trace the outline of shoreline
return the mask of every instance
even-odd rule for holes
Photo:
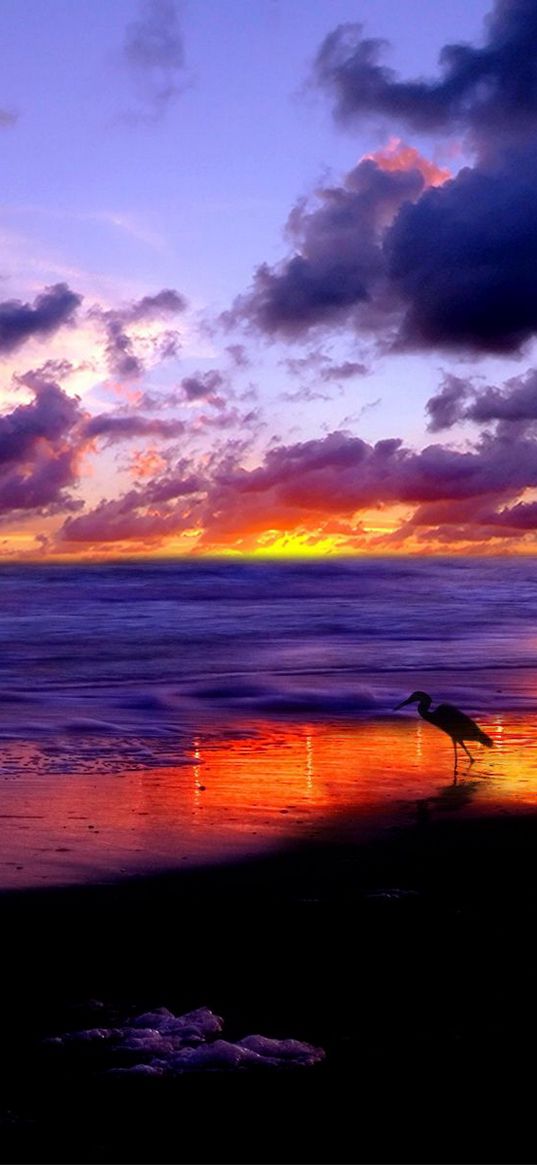
[[[525,712],[504,723],[500,716],[493,724],[482,720],[496,747],[480,751],[471,770],[461,764],[459,785],[453,785],[453,750],[447,736],[416,718],[402,715],[398,721],[248,721],[240,729],[193,737],[188,761],[159,767],[115,767],[104,773],[87,758],[87,771],[58,774],[41,770],[33,748],[20,746],[4,763],[0,825],[0,885],[8,887],[81,885],[93,879],[103,881],[186,865],[198,868],[211,861],[232,862],[293,846],[299,837],[315,844],[333,821],[336,833],[348,818],[358,839],[393,824],[406,824],[425,814],[432,818],[458,813],[470,815],[537,807],[537,746],[532,718]]]
[[[0,1145],[4,1161],[310,1162],[535,1161],[537,1149],[531,1102],[533,1079],[524,1062],[537,1037],[532,946],[537,910],[537,813],[515,813],[464,820],[426,821],[360,844],[344,839],[282,846],[280,853],[223,866],[186,869],[104,885],[9,891],[0,894],[0,919],[5,948],[1,974],[5,1040]],[[130,1079],[120,1082],[84,1073],[64,1074],[43,1056],[41,1037],[88,1026],[88,1001],[97,999],[119,1014],[164,1005],[179,1013],[205,1004],[224,1017],[230,1039],[252,1032],[304,1040],[325,1047],[326,1063],[312,1069],[268,1075],[204,1074],[169,1081]]]

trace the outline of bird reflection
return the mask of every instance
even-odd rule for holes
[[[464,808],[473,798],[480,788],[480,783],[477,779],[471,780],[466,780],[460,784],[455,779],[453,783],[447,786],[432,798],[435,806],[441,812],[447,812]]]
[[[457,783],[456,774],[453,783],[448,785],[436,794],[415,802],[415,824],[420,832],[425,832],[433,822],[436,812],[455,812],[465,808],[479,790],[480,786],[479,780],[465,780],[462,784]]]
[[[418,705],[418,713],[423,718],[446,733],[452,741],[454,749],[454,782],[456,783],[458,759],[457,748],[458,743],[463,748],[469,759],[470,764],[474,763],[474,758],[466,747],[465,740],[476,741],[488,747],[492,747],[493,742],[489,736],[481,730],[477,723],[453,705],[447,704],[441,704],[431,711],[432,697],[421,691],[415,691],[408,698],[397,705],[395,711],[415,701]]]

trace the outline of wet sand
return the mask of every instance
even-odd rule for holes
[[[324,833],[326,821],[346,818],[354,841],[395,825],[410,825],[425,811],[430,818],[489,814],[500,810],[523,811],[537,805],[537,737],[532,716],[522,712],[480,720],[495,742],[491,750],[475,746],[476,763],[470,768],[462,758],[458,786],[453,786],[453,750],[448,738],[412,713],[389,719],[365,720],[260,720],[199,724],[193,729],[190,747],[183,761],[149,767],[142,759],[136,768],[122,767],[117,758],[103,769],[101,752],[92,764],[90,740],[83,771],[56,771],[58,751],[40,750],[34,742],[3,742],[0,781],[0,889],[116,880],[128,876],[259,856],[296,841],[313,841]]]
[[[487,817],[466,818],[421,813],[412,824],[392,827],[373,840],[351,840],[348,819],[331,822],[328,833],[253,859],[119,881],[115,884],[4,892],[1,897],[3,1034],[1,1139],[3,1160],[42,1162],[534,1162],[537,1158],[533,1064],[537,1033],[533,947],[537,917],[537,814],[530,809],[512,814],[504,808]],[[312,1069],[274,1074],[199,1075],[169,1081],[98,1076],[82,1065],[66,1070],[39,1043],[44,1034],[95,1025],[95,1002],[103,1001],[107,1015],[163,1005],[179,1012],[205,1004],[224,1017],[230,1038],[252,1032],[306,1040],[326,1048],[326,1062]]]

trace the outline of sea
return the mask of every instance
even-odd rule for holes
[[[108,564],[0,565],[0,788],[5,880],[68,880],[128,873],[142,865],[153,868],[232,855],[313,828],[342,815],[366,818],[375,808],[411,807],[452,783],[452,742],[418,717],[416,705],[393,711],[416,688],[430,693],[434,701],[454,703],[478,720],[497,748],[481,750],[465,786],[481,784],[473,802],[537,800],[537,560],[533,558],[358,558],[284,561],[221,559],[126,561]]]

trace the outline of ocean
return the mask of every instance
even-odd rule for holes
[[[537,562],[533,559],[434,558],[277,561],[209,560],[144,561],[85,565],[3,565],[0,569],[0,731],[2,791],[9,869],[35,873],[36,850],[47,855],[41,877],[70,877],[75,867],[97,877],[105,869],[130,870],[133,860],[154,865],[233,851],[237,841],[272,838],[335,814],[393,802],[411,804],[451,776],[451,741],[418,719],[415,706],[396,714],[393,707],[417,688],[439,701],[453,702],[478,719],[499,745],[509,739],[516,752],[509,779],[533,787],[533,718],[537,704]],[[88,830],[106,833],[108,858],[80,846],[71,844],[75,820],[88,821]],[[499,774],[498,750],[486,758],[489,791],[501,777],[505,794],[508,769]]]

